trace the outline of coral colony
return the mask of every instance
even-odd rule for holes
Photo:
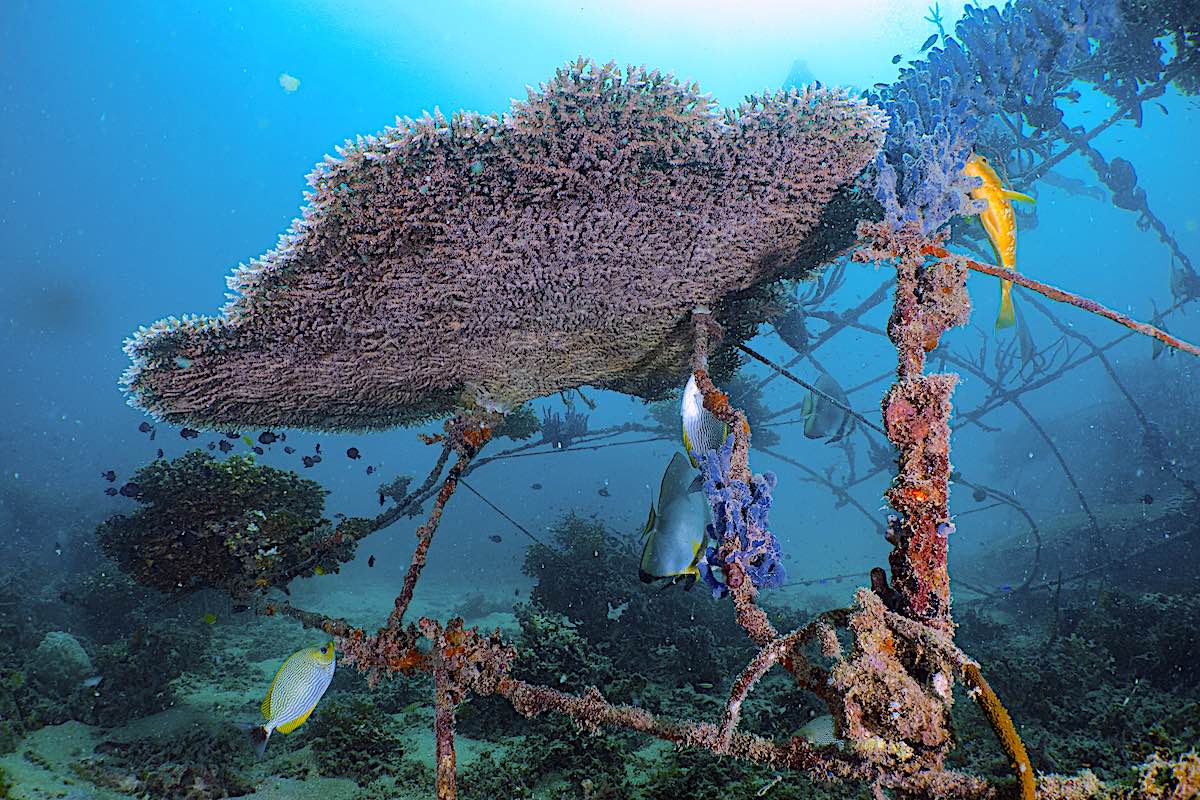
[[[383,428],[447,415],[438,462],[423,484],[368,526],[375,530],[412,511],[413,498],[435,497],[391,615],[376,633],[274,600],[260,605],[261,613],[285,615],[335,636],[343,662],[379,679],[428,672],[435,682],[436,796],[456,797],[455,713],[468,693],[505,697],[522,716],[563,713],[588,732],[614,726],[773,768],[800,770],[819,781],[859,780],[904,797],[1011,797],[1013,786],[948,768],[950,691],[956,679],[970,687],[1010,763],[1021,798],[1125,796],[1093,778],[1037,777],[1011,719],[977,663],[955,646],[946,555],[951,541],[949,419],[956,375],[926,373],[926,357],[947,329],[968,321],[967,274],[979,270],[1099,314],[1189,353],[1195,347],[1074,295],[949,251],[947,225],[954,215],[974,213],[962,167],[974,142],[992,130],[978,121],[995,113],[1023,120],[1016,132],[1045,156],[1053,145],[1080,148],[1058,109],[1073,80],[1086,80],[1130,109],[1176,65],[1131,81],[1102,68],[1102,59],[1131,46],[1121,36],[1152,23],[1124,18],[1113,0],[1069,0],[1036,5],[1021,0],[1001,10],[972,8],[930,54],[864,100],[818,87],[751,98],[734,110],[718,111],[699,88],[658,72],[575,61],[503,116],[428,116],[349,143],[311,175],[310,205],[277,247],[229,280],[238,295],[218,318],[170,319],[138,332],[126,346],[134,363],[124,378],[132,403],[169,422],[208,426],[253,425],[337,430]],[[718,721],[680,721],[610,702],[594,688],[575,693],[518,680],[509,673],[515,650],[494,634],[406,614],[444,508],[510,409],[527,400],[589,384],[653,399],[690,375],[731,436],[703,462],[704,489],[715,513],[704,578],[759,650],[735,679]],[[728,377],[733,351],[770,314],[764,288],[784,278],[803,278],[853,246],[852,260],[893,266],[897,284],[887,332],[898,353],[896,378],[881,402],[883,430],[897,452],[897,472],[885,496],[896,514],[887,527],[890,574],[878,566],[852,608],[829,611],[788,634],[777,630],[755,598],[783,580],[780,549],[766,521],[775,478],[750,471],[751,428],[716,383]],[[739,730],[743,701],[776,664],[829,708],[840,744],[816,745],[801,735],[775,741]],[[1113,159],[1106,180],[1127,204],[1149,214],[1132,171]],[[547,442],[568,442],[579,424],[545,412]]]
[[[467,404],[508,409],[528,400],[589,384],[651,399],[685,383],[691,309],[783,277],[804,277],[822,261],[808,238],[830,198],[873,159],[883,138],[882,112],[844,92],[817,88],[753,98],[719,114],[710,96],[661,72],[581,61],[567,66],[502,117],[461,113],[401,121],[379,134],[349,142],[310,175],[309,205],[274,250],[237,271],[228,282],[237,295],[219,316],[164,320],[138,332],[126,345],[133,363],[123,380],[133,403],[164,419],[191,425],[373,429],[427,421]],[[720,310],[720,322],[737,328],[765,320],[766,310],[750,294]],[[728,373],[732,356],[714,355]]]
[[[543,412],[543,417],[541,425],[542,443],[550,444],[557,449],[570,446],[575,439],[587,434],[588,426],[588,416],[568,408],[564,416],[547,408]]]

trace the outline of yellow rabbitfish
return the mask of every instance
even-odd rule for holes
[[[307,720],[330,684],[335,670],[335,643],[331,641],[323,645],[302,649],[293,654],[280,666],[261,706],[264,723],[251,731],[251,738],[260,757],[272,732],[276,730],[285,734],[292,732]]]
[[[1005,189],[998,174],[985,157],[974,153],[966,164],[964,171],[966,175],[978,178],[983,182],[980,187],[971,190],[972,198],[986,202],[986,207],[980,214],[980,219],[992,245],[999,265],[1007,269],[1016,271],[1016,223],[1011,201],[1036,202],[1029,195]],[[1011,327],[1015,322],[1015,311],[1013,306],[1011,281],[1002,280],[1001,308],[995,324],[996,329]]]
[[[699,467],[699,463],[708,451],[719,448],[723,445],[729,428],[703,406],[703,397],[693,375],[689,379],[685,387],[681,402],[681,415],[684,446],[693,467]]]

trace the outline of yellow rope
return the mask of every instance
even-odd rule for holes
[[[974,688],[973,695],[990,723],[1002,747],[1011,760],[1018,779],[1021,800],[1035,800],[1036,792],[1036,784],[1031,763],[1010,716],[995,693],[982,675],[977,665],[968,662],[962,666],[966,682]]]

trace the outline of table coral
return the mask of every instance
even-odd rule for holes
[[[132,403],[170,422],[202,427],[245,426],[380,429],[448,414],[466,400],[496,409],[588,383],[653,399],[683,383],[691,338],[690,313],[699,303],[712,305],[730,329],[768,311],[738,294],[781,277],[800,277],[829,256],[818,243],[840,226],[817,226],[826,205],[875,155],[883,139],[882,113],[844,91],[810,88],[751,97],[736,108],[720,111],[698,86],[659,72],[580,60],[567,65],[505,115],[431,114],[350,142],[313,171],[307,209],[273,250],[238,271],[227,281],[236,294],[220,316],[163,320],[132,335],[125,347],[133,362],[122,381]]]

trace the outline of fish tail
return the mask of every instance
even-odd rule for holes
[[[998,330],[1010,327],[1015,324],[1015,310],[1012,295],[1012,281],[1001,280],[1001,301],[1000,310],[994,326]]]
[[[271,730],[264,726],[256,726],[249,729],[249,735],[250,741],[254,748],[257,757],[263,758]]]

